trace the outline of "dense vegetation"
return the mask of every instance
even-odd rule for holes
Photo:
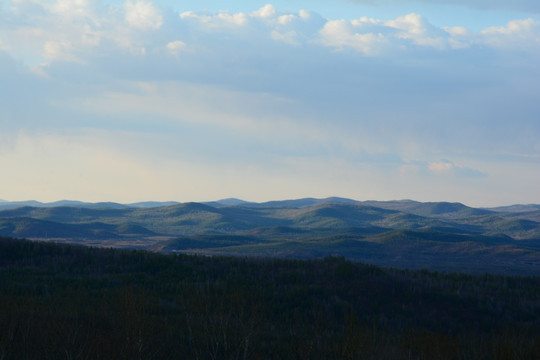
[[[387,269],[347,261],[343,258],[329,257],[317,260],[287,260],[272,258],[236,258],[183,255],[164,255],[135,250],[114,250],[0,238],[0,359],[326,359],[537,359],[540,352],[540,278],[491,275],[442,274],[434,272]]]

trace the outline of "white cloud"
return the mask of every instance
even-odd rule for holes
[[[91,16],[91,9],[88,0],[59,0],[50,7],[52,12],[68,18]]]
[[[536,0],[455,0],[349,0],[354,2],[373,6],[387,6],[409,4],[425,3],[432,6],[442,5],[457,6],[455,5],[471,8],[486,10],[486,9],[497,10],[524,11],[528,11],[540,13],[540,3]]]
[[[197,19],[201,17],[195,13],[197,12],[191,11],[186,11],[179,14],[180,19],[188,19],[192,18]]]
[[[454,36],[469,36],[472,34],[471,33],[467,28],[460,26],[456,26],[452,27],[444,27],[443,29],[451,35]]]
[[[455,167],[451,162],[447,161],[438,161],[436,162],[432,162],[428,164],[428,169],[434,173],[441,174],[446,174],[450,172]]]
[[[443,27],[443,30],[447,32],[450,36],[448,43],[451,49],[462,49],[467,48],[471,46],[474,38],[472,33],[467,28],[460,26],[454,26],[452,27]]]
[[[423,46],[429,46],[437,48],[443,48],[445,43],[444,39],[438,36],[441,32],[441,31],[432,26],[420,15],[415,13],[411,13],[406,15],[398,17],[398,18],[384,22],[384,25],[393,28],[400,30],[396,35],[397,38],[412,40],[415,44]]]
[[[43,48],[43,55],[46,59],[51,60],[57,60],[68,61],[81,62],[83,61],[73,54],[74,52],[74,47],[72,43],[68,41],[62,41],[58,42],[50,41],[45,41]]]
[[[382,49],[387,42],[387,40],[383,34],[370,32],[364,33],[355,32],[354,27],[349,21],[343,20],[331,20],[326,23],[320,31],[321,42],[323,45],[335,48],[339,50],[343,50],[346,48],[351,48],[366,55],[377,55]]]
[[[60,58],[62,54],[62,48],[67,47],[69,47],[69,43],[61,43],[49,41],[44,44],[44,56],[47,58]]]
[[[433,174],[444,176],[460,177],[465,178],[481,178],[487,176],[479,170],[472,169],[448,160],[439,160],[427,164],[427,169]]]
[[[127,23],[136,28],[143,29],[148,29],[157,30],[162,26],[163,22],[163,18],[158,9],[154,5],[153,3],[140,0],[138,0],[134,3],[129,0],[124,3],[125,15],[125,19]]]
[[[403,30],[403,34],[407,36],[414,35],[421,35],[426,32],[426,28],[424,19],[420,15],[413,13],[412,13],[399,17],[393,20],[386,21],[384,24],[387,26],[398,29]]]
[[[227,10],[223,10],[213,13],[206,11],[187,11],[179,14],[180,18],[186,26],[192,27],[195,31],[213,34],[218,34],[229,41],[248,40],[254,43],[263,43],[267,38],[293,45],[307,44],[317,40],[317,34],[324,22],[321,17],[307,10],[301,10],[296,13],[289,13],[279,12],[272,4],[268,4],[251,13],[237,12],[231,12]]]
[[[249,20],[246,14],[241,12],[237,13],[230,13],[229,11],[223,10],[214,15],[209,15],[206,13],[201,13],[201,14],[191,11],[187,11],[179,14],[180,19],[185,20],[194,20],[200,23],[208,26],[211,28],[227,27],[226,28],[243,26],[247,24]]]
[[[290,23],[296,19],[297,17],[296,15],[292,14],[288,14],[286,15],[282,15],[278,17],[278,23],[281,25],[286,25]]]
[[[504,26],[490,27],[480,31],[481,41],[488,45],[498,48],[506,48],[523,50],[529,52],[533,51],[538,52],[540,51],[540,23],[530,18],[511,21]]]
[[[382,20],[378,20],[373,18],[365,17],[366,16],[355,19],[354,19],[349,22],[356,27],[361,27],[373,25],[380,25],[384,22]]]
[[[322,44],[339,49],[351,48],[366,55],[382,55],[389,52],[400,51],[407,48],[411,44],[439,49],[445,49],[447,42],[448,33],[434,27],[430,24],[420,15],[412,13],[387,21],[365,17],[351,20],[329,20],[320,31]]]
[[[307,10],[301,9],[299,12],[299,17],[306,21],[312,18],[313,15],[312,12],[311,12]]]
[[[366,55],[382,55],[406,49],[411,49],[411,45],[433,48],[439,50],[447,50],[468,48],[475,45],[499,48],[517,49],[529,52],[540,52],[540,23],[532,19],[514,20],[503,26],[490,27],[476,33],[464,27],[459,26],[438,28],[430,24],[425,18],[418,14],[412,13],[389,20],[382,20],[364,17],[351,20],[328,20],[319,33],[321,44],[341,50],[350,48]]]
[[[245,25],[248,21],[247,15],[243,13],[236,13],[230,14],[229,12],[225,11],[220,11],[216,16],[216,18],[224,23],[233,24],[239,26]]]
[[[166,47],[173,55],[178,56],[181,52],[185,50],[187,46],[186,45],[183,41],[179,40],[177,40],[167,43]]]
[[[420,167],[416,164],[404,164],[399,167],[399,172],[400,176],[406,176],[417,175],[420,171]]]
[[[506,26],[492,27],[487,28],[481,31],[482,34],[487,35],[511,35],[518,34],[529,33],[534,29],[532,29],[536,22],[531,18],[523,20],[518,20],[510,21]]]
[[[29,67],[29,71],[41,77],[50,79],[50,77],[46,70],[49,65],[48,63],[43,63],[36,66]]]
[[[274,6],[270,4],[266,4],[266,5],[252,13],[251,16],[261,18],[267,18],[274,17],[276,14],[276,10]]]
[[[271,38],[274,40],[284,42],[291,45],[298,45],[300,44],[298,40],[298,34],[294,31],[290,31],[283,33],[277,32],[279,31],[274,30],[271,34]]]

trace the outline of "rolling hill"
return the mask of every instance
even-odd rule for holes
[[[379,265],[412,268],[426,268],[448,271],[460,271],[540,274],[540,218],[533,206],[527,206],[527,211],[515,211],[472,208],[459,203],[423,203],[410,200],[382,202],[370,201],[362,202],[341,198],[307,199],[276,201],[257,204],[231,199],[205,203],[168,203],[162,206],[152,206],[160,203],[148,203],[133,205],[102,203],[82,206],[77,202],[59,202],[60,206],[26,206],[0,210],[0,235],[61,242],[88,244],[96,246],[137,248],[165,252],[186,252],[210,255],[265,256],[308,258],[337,255],[351,259]]]

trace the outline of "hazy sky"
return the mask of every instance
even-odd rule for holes
[[[476,207],[517,203],[540,203],[540,2],[536,0],[281,0],[270,3],[255,0],[219,1],[74,1],[0,0],[0,198],[8,200],[76,200],[131,202],[147,200],[203,201],[231,197],[255,201],[307,197],[343,196],[360,200],[413,199],[423,201],[459,201]]]

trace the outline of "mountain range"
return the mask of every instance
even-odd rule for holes
[[[97,246],[130,248],[172,253],[195,253],[209,255],[258,256],[270,257],[315,258],[334,255],[377,265],[416,269],[423,268],[444,271],[487,272],[540,275],[540,205],[518,205],[496,208],[472,208],[460,203],[402,201],[360,201],[334,197],[323,199],[309,198],[258,203],[229,199],[203,203],[149,202],[130,204],[61,201],[53,203],[25,202],[0,202],[0,235],[49,241],[76,243]]]

